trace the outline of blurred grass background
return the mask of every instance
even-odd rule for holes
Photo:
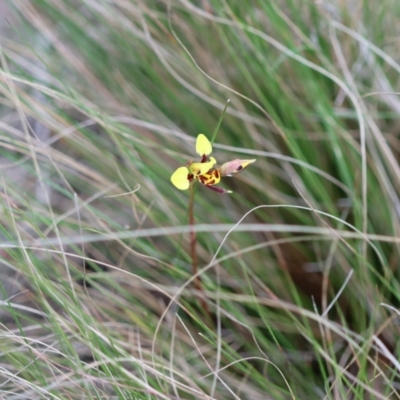
[[[397,1],[209,0],[34,0],[16,0],[1,5],[2,21],[0,92],[1,250],[1,338],[0,342],[1,396],[8,399],[400,399],[399,320],[400,143],[399,138],[399,5]],[[225,178],[221,184],[234,192],[223,196],[199,186],[196,192],[197,254],[204,293],[195,290],[189,248],[188,193],[174,189],[169,176],[179,166],[195,158],[195,138],[200,131],[211,138],[227,99],[231,100],[212,151],[220,164],[235,158],[257,158],[257,162],[233,178]],[[203,307],[199,296],[203,294],[208,308]]]

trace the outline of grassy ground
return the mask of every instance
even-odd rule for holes
[[[399,282],[400,180],[398,24],[400,8],[397,0],[368,1],[240,0],[107,0],[16,0],[9,3],[12,16],[7,21],[8,36],[1,40],[0,110],[1,216],[0,390],[3,398],[12,399],[394,399],[400,398],[399,327],[400,287]],[[201,131],[211,139],[227,100],[231,100],[212,149],[219,163],[238,158],[258,160],[234,178],[224,178],[221,185],[234,193],[221,195],[197,184],[194,209],[199,287],[190,250],[189,193],[172,187],[170,176],[177,167],[195,158],[195,138]]]

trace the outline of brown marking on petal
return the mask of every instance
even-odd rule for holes
[[[194,177],[193,174],[188,174],[187,179],[190,181],[192,181]]]
[[[240,166],[235,170],[238,172],[243,169],[243,166],[242,165],[238,165]]]
[[[203,163],[207,161],[207,156],[205,155],[203,155],[201,161],[201,163]]]
[[[216,171],[214,173],[216,178],[218,179],[220,176],[220,174],[218,170],[214,170]]]
[[[211,179],[207,184],[208,185],[214,185],[216,183],[215,179]]]

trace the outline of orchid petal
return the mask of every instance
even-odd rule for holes
[[[185,190],[189,188],[190,184],[190,182],[188,178],[189,173],[189,169],[186,167],[179,167],[172,175],[171,177],[171,181],[174,186],[180,190]]]
[[[216,163],[216,161],[214,157],[210,157],[210,161],[202,163],[192,163],[189,165],[189,169],[191,173],[195,176],[203,175],[212,169],[212,168]]]
[[[207,188],[217,192],[221,194],[228,193],[228,194],[233,192],[232,191],[216,186],[206,186]]]
[[[200,155],[200,156],[207,155],[211,154],[212,150],[212,144],[204,134],[199,134],[196,141],[196,153]]]

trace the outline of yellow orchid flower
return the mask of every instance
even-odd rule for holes
[[[175,187],[181,190],[185,190],[189,188],[191,182],[211,170],[216,163],[215,157],[211,157],[207,161],[207,157],[212,151],[212,144],[204,134],[199,134],[196,141],[196,152],[202,157],[201,162],[192,162],[184,167],[180,167],[173,173],[171,177],[171,181]]]
[[[228,162],[224,164],[220,167],[216,165],[216,160],[213,156],[208,158],[212,151],[212,144],[204,134],[199,134],[196,141],[196,153],[202,157],[200,162],[191,162],[187,164],[187,166],[180,167],[172,174],[171,179],[172,184],[177,188],[181,190],[188,190],[192,181],[197,180],[205,186],[220,193],[230,193],[232,192],[214,185],[218,184],[223,176],[232,176],[232,174],[238,173],[256,160],[243,160],[239,159]]]
[[[197,179],[208,172],[216,163],[215,157],[210,157],[210,161],[202,163],[191,163],[186,167],[180,167],[173,173],[171,177],[171,181],[174,185],[176,187],[181,190],[185,190],[189,188],[190,183],[193,179]]]

